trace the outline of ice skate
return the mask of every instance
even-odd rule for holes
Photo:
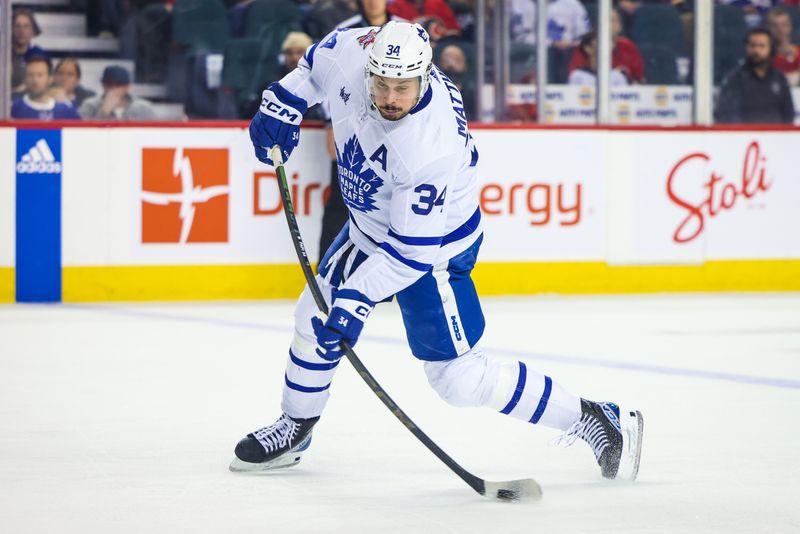
[[[581,399],[582,414],[580,420],[572,425],[556,442],[568,447],[579,437],[590,445],[600,466],[603,477],[613,479],[635,480],[638,473],[641,451],[643,427],[643,417],[639,411],[621,411],[616,404],[608,402],[594,402]]]
[[[236,458],[231,462],[229,469],[235,472],[255,472],[290,467],[300,462],[303,452],[309,447],[312,436],[312,429],[320,417],[305,419],[293,419],[284,413],[274,424],[249,434],[238,443],[235,449]]]

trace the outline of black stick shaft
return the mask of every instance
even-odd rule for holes
[[[364,365],[350,346],[346,341],[342,341],[340,346],[351,364],[373,392],[406,428],[419,440],[438,458],[471,487],[481,495],[485,494],[485,481],[469,472],[462,467],[446,453],[417,426],[386,392]],[[280,158],[280,151],[273,149],[272,156],[278,177],[283,207],[295,249],[309,288],[320,311],[328,315],[328,306],[316,281],[302,238],[293,208],[290,190],[288,185],[284,168]]]

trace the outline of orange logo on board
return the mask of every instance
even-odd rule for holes
[[[142,243],[228,243],[228,206],[229,200],[228,149],[222,148],[217,149],[199,148],[192,149],[176,148],[142,148]]]

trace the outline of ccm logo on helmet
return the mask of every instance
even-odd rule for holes
[[[402,65],[392,64],[388,64],[384,63],[380,65],[382,68],[395,69],[401,69],[402,67]]]

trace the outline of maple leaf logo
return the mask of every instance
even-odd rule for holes
[[[350,208],[363,212],[376,210],[374,195],[384,183],[366,163],[366,159],[357,137],[353,135],[344,145],[342,152],[336,146],[337,152],[338,178],[343,199]]]

